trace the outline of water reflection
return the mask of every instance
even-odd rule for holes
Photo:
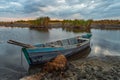
[[[85,49],[81,51],[75,55],[73,55],[69,57],[68,58],[69,61],[71,61],[79,59],[85,58],[90,54],[91,50],[90,46]]]
[[[30,30],[35,30],[41,32],[49,32],[50,29],[46,28],[30,28]]]
[[[77,33],[81,33],[85,32],[90,33],[90,29],[86,29],[74,28],[64,28],[64,27],[61,29],[67,32],[72,32]]]
[[[95,53],[94,54],[94,56],[100,56],[101,57],[106,55],[115,56],[120,56],[120,55],[117,51],[113,51],[111,50],[105,49],[101,46],[94,46],[92,49],[92,53]],[[92,54],[92,55],[93,55],[93,54]]]
[[[91,29],[92,35],[93,35],[91,39],[92,48],[91,53],[90,55],[93,56],[103,56],[107,55],[120,56],[120,30],[114,30],[110,29],[112,30],[107,30],[95,29]]]
[[[119,29],[120,26],[117,27],[112,27],[100,28],[93,28],[95,29],[104,30],[111,31],[109,30],[113,31],[120,30],[120,27]]]

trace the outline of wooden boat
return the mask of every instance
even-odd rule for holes
[[[90,35],[81,35],[83,36],[79,36],[72,38],[61,40],[56,41],[52,42],[48,42],[48,43],[33,45],[36,47],[34,48],[22,48],[22,52],[23,51],[29,65],[32,65],[44,63],[51,60],[51,59],[55,58],[58,54],[62,54],[66,56],[67,57],[71,56],[86,48],[87,47],[91,46],[90,45]]]
[[[8,41],[8,43],[21,46],[23,47],[22,50],[29,65],[41,64],[51,60],[57,56],[58,54],[62,54],[66,56],[67,57],[71,56],[78,53],[84,49],[88,47],[90,47],[90,37],[93,35],[89,34],[84,34],[86,35],[83,35],[67,39],[59,40],[51,42],[41,44],[33,45],[26,44],[11,40]]]

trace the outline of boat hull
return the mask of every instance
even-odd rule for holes
[[[30,52],[25,49],[27,48],[22,48],[23,51],[29,65],[31,65],[42,64],[55,58],[57,55],[62,54],[66,56],[68,58],[72,56],[73,55],[79,54],[78,53],[82,55],[85,55],[80,53],[79,52],[87,48],[88,47],[90,47],[90,42],[89,41],[83,45],[79,46],[75,48],[65,49],[61,50],[63,49],[54,51],[42,52],[36,52],[30,53]]]

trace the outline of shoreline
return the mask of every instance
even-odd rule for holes
[[[34,29],[41,28],[49,28],[47,29],[52,28],[69,28],[73,29],[71,28],[76,29],[81,29],[85,27],[78,25],[80,26],[67,26],[69,25],[64,26],[57,24],[56,25],[50,24],[47,26],[46,27],[42,26],[37,26],[32,24],[26,23],[22,23],[16,22],[12,23],[14,22],[9,22],[7,23],[1,23],[0,26],[3,27],[14,27],[12,28],[17,27],[25,28],[23,27],[28,28],[36,28]],[[99,24],[95,23],[91,23],[90,28],[103,28],[103,29],[106,28],[104,29],[111,28],[120,28],[120,24],[111,24],[113,23],[109,24],[105,24],[103,23],[104,24],[100,23],[102,24],[97,23]],[[98,27],[96,27],[96,26],[97,26]],[[88,28],[89,28],[89,27],[88,26]]]
[[[120,78],[120,56],[111,56],[99,57],[93,56],[95,57],[90,57],[77,60],[71,61],[69,61],[67,66],[66,70],[62,71],[62,73],[58,71],[54,71],[50,73],[45,74],[42,78],[41,80],[119,80]],[[28,75],[32,76],[30,75],[33,74],[31,75],[36,74],[35,69],[34,70],[32,74],[32,72]],[[37,72],[39,68],[36,68],[36,70]],[[40,74],[42,74],[41,72]],[[37,76],[39,76],[38,74]]]
[[[62,77],[60,72],[55,71],[52,73],[47,73],[44,77],[43,75],[42,80],[57,80],[55,79],[64,80],[119,80],[120,78],[120,56],[110,56],[100,57],[92,56],[90,57],[84,58],[76,60],[70,61],[68,61],[68,68],[62,73]],[[23,68],[19,67],[19,71],[18,72],[18,67],[16,70],[8,67],[4,67],[4,70],[1,66],[0,68],[1,73],[0,76],[1,78],[0,79],[7,80],[18,80],[26,76],[30,76],[38,72],[40,72],[40,68],[29,69],[28,72],[24,71],[23,72],[21,71],[22,69]]]

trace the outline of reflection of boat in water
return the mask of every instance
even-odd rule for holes
[[[74,55],[69,57],[68,60],[70,61],[80,59],[84,58],[88,56],[91,50],[90,46],[87,47],[79,52],[75,54]]]
[[[58,54],[62,54],[66,56],[66,57],[70,57],[79,53],[80,54],[83,56],[86,56],[86,54],[83,54],[79,52],[81,51],[89,47],[90,47],[90,40],[91,34],[86,34],[84,35],[78,36],[73,38],[65,39],[52,42],[49,42],[47,43],[34,45],[34,49],[33,47],[31,48],[26,47],[28,48],[22,48],[22,52],[23,51],[27,61],[29,65],[32,65],[41,64],[51,60],[57,56]],[[7,41],[10,43],[14,43],[13,42],[17,44],[19,43],[11,40]],[[27,45],[25,44],[23,44],[23,47]],[[28,44],[27,46],[29,46]]]

